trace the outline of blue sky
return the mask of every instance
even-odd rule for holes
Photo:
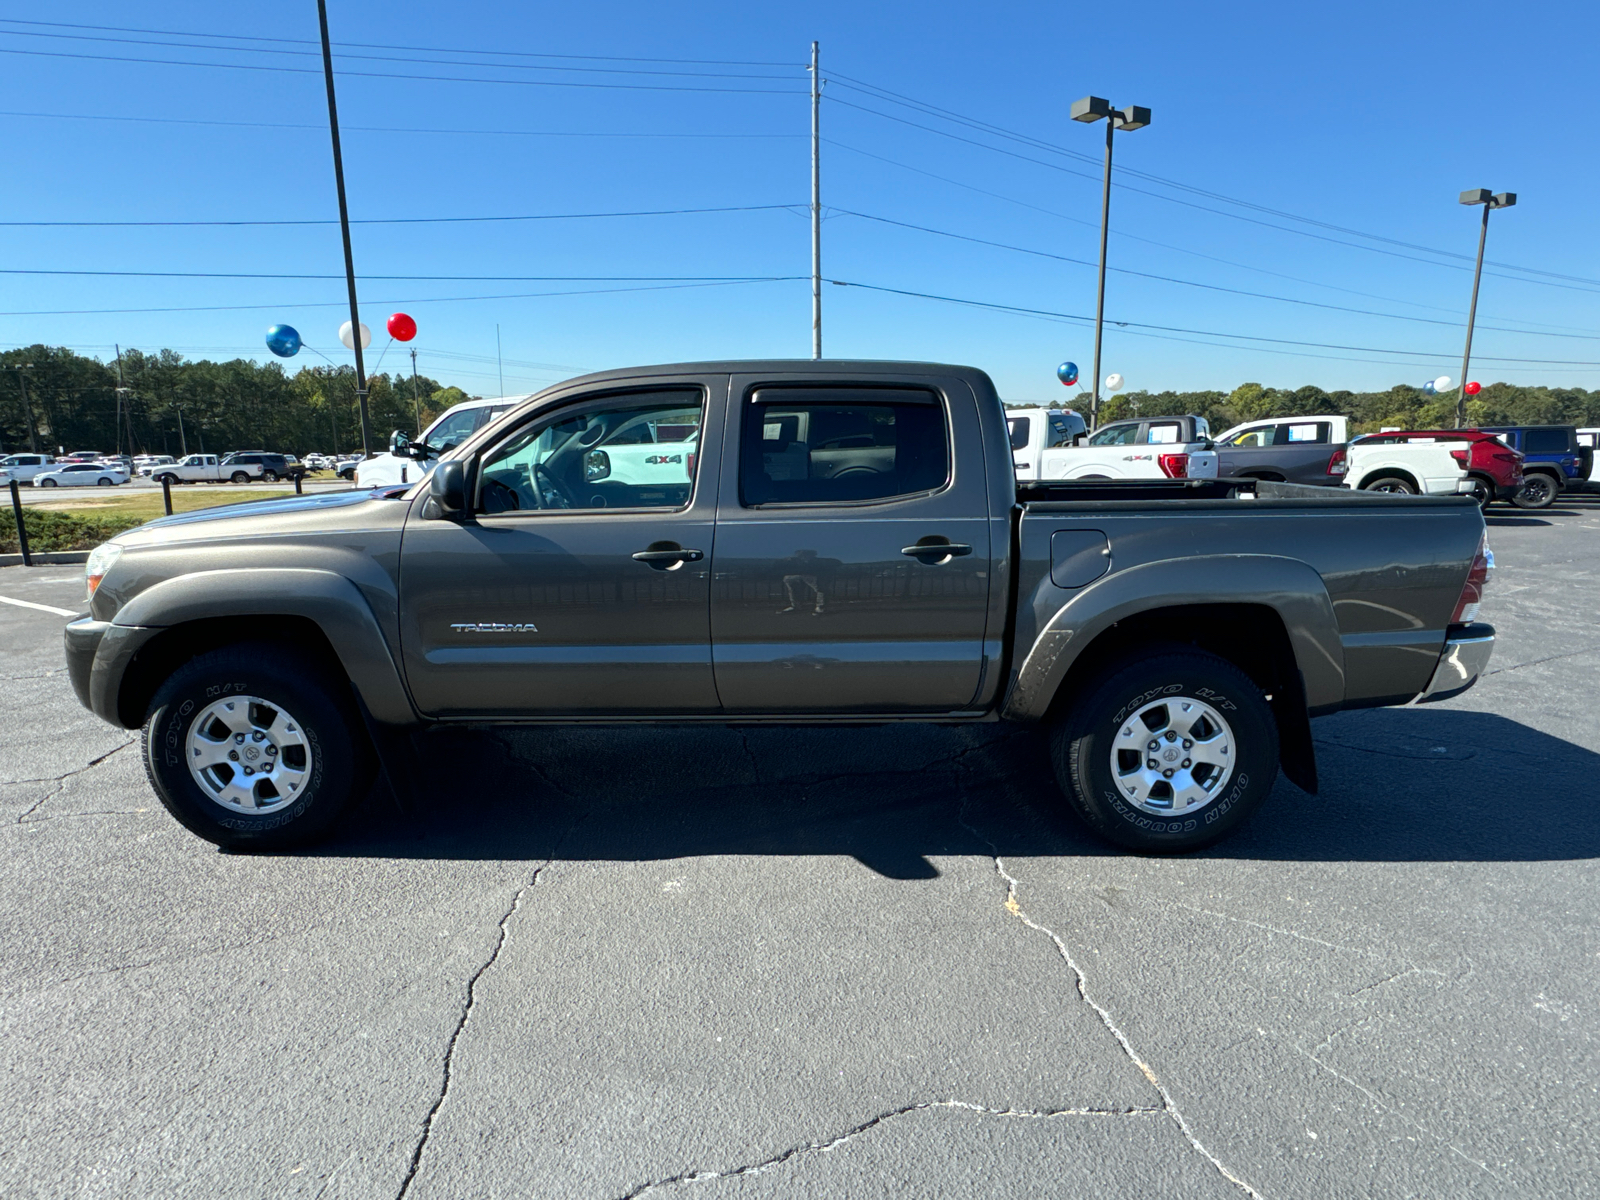
[[[495,336],[499,324],[506,391],[528,391],[581,371],[645,362],[810,354],[808,43],[823,44],[824,276],[857,286],[825,286],[824,347],[827,356],[959,360],[989,369],[1008,399],[1057,399],[1054,365],[1072,358],[1088,377],[1093,334],[1086,323],[872,290],[894,289],[1056,314],[1093,315],[1103,128],[1069,121],[1070,101],[1089,92],[1154,110],[1150,128],[1118,137],[1107,308],[1108,325],[1103,369],[1149,390],[1264,384],[1364,389],[1457,374],[1479,214],[1455,201],[1468,186],[1518,192],[1518,206],[1493,216],[1475,345],[1472,378],[1600,388],[1600,235],[1595,226],[1598,9],[1564,2],[1529,10],[1501,3],[1149,4],[1092,18],[1082,5],[905,3],[495,5],[329,0],[352,217],[358,221],[743,208],[749,211],[576,219],[356,225],[355,255],[372,368],[385,348],[384,317],[400,308],[417,318],[420,369],[478,395],[499,392]],[[45,342],[108,357],[114,342],[202,357],[266,359],[264,329],[286,321],[336,363],[344,290],[338,226],[39,226],[17,222],[332,221],[336,214],[314,1],[259,7],[64,0],[0,8],[0,115],[8,169],[0,216],[0,270],[325,275],[324,279],[186,278],[93,274],[0,274],[0,347]]]

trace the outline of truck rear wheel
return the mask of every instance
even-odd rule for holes
[[[1174,647],[1102,673],[1056,723],[1050,738],[1056,776],[1073,809],[1102,837],[1142,853],[1178,853],[1205,847],[1232,833],[1262,803],[1277,778],[1279,759],[1278,733],[1270,706],[1255,684],[1233,664],[1207,653]]]
[[[244,484],[249,482],[249,475],[243,471],[234,471],[230,477],[230,481],[235,484]]]
[[[343,682],[328,677],[311,660],[303,660],[276,643],[238,644],[201,655],[182,666],[156,691],[141,744],[147,775],[164,806],[185,828],[224,848],[275,850],[306,844],[324,835],[371,781],[370,750],[352,705],[342,700]]]

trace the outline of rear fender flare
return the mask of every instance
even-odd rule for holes
[[[410,724],[418,720],[388,645],[366,597],[350,579],[330,571],[289,568],[262,568],[200,572],[179,576],[150,587],[130,600],[116,615],[96,660],[95,676],[108,676],[100,686],[110,688],[120,685],[121,670],[101,671],[102,661],[119,644],[131,649],[142,640],[133,629],[152,630],[177,626],[193,621],[258,616],[307,618],[317,625],[331,644],[348,679],[375,720],[388,724]],[[127,628],[129,638],[109,636]],[[131,653],[123,652],[123,668]]]
[[[1004,705],[1005,717],[1020,720],[1043,719],[1065,677],[1080,654],[1111,626],[1134,615],[1170,607],[1210,604],[1266,605],[1280,614],[1304,682],[1307,709],[1312,713],[1334,711],[1343,702],[1345,687],[1343,650],[1335,611],[1321,576],[1305,561],[1270,555],[1211,555],[1156,561],[1117,571],[1082,589],[1054,614],[1027,654]]]

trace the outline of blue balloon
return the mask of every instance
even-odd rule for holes
[[[302,344],[300,336],[293,327],[279,323],[269,328],[266,335],[266,346],[274,354],[280,357],[291,357],[298,352]]]
[[[1435,394],[1436,390],[1434,382],[1430,380],[1424,383],[1422,390],[1429,395]]]
[[[1057,369],[1057,376],[1063,385],[1070,386],[1077,382],[1079,375],[1079,370],[1076,364],[1069,361],[1061,363]]]

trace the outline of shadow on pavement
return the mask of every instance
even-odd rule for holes
[[[312,853],[335,856],[504,860],[650,861],[702,855],[850,856],[890,879],[924,879],[938,875],[930,855],[1078,856],[1122,853],[1093,837],[1066,809],[1054,788],[1044,739],[1038,732],[1002,726],[953,727],[905,725],[870,728],[602,727],[435,731],[416,739],[422,761],[415,809],[401,815],[379,790],[345,832]],[[1272,796],[1245,830],[1205,854],[1221,858],[1302,861],[1539,861],[1600,857],[1600,755],[1501,716],[1453,709],[1401,708],[1343,714],[1314,722],[1323,791],[1312,798],[1280,778]]]

